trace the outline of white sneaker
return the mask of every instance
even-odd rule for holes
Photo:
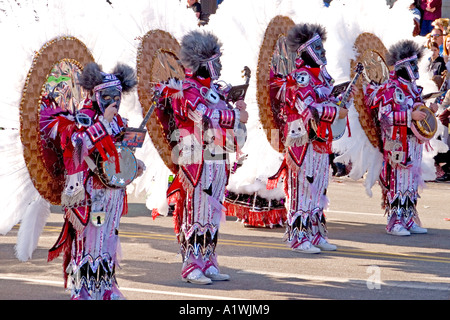
[[[323,238],[320,239],[319,244],[315,245],[315,246],[324,251],[335,251],[337,250],[337,246],[329,243],[328,241]]]
[[[412,227],[409,230],[410,233],[413,234],[425,234],[427,233],[427,229],[425,228],[420,227],[420,226],[415,223],[414,223]]]
[[[386,232],[389,234],[397,236],[409,236],[411,233],[401,225],[399,224],[395,224],[392,230]]]
[[[225,274],[221,274],[216,267],[212,266],[206,270],[205,275],[208,278],[214,281],[226,281],[230,279],[229,275]]]
[[[182,279],[184,282],[196,284],[201,284],[203,285],[212,283],[212,280],[204,275],[202,271],[198,269],[194,269],[193,271],[189,273],[186,277],[182,277]]]
[[[320,248],[314,246],[308,241],[307,241],[294,248],[291,249],[296,252],[315,254],[321,252]]]

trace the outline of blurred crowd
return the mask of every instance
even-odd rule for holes
[[[414,15],[414,25],[413,36],[424,37],[424,43],[429,55],[428,67],[429,75],[436,85],[437,89],[441,94],[436,100],[440,106],[438,113],[438,119],[447,129],[438,138],[445,142],[450,147],[449,127],[450,105],[450,81],[449,76],[450,64],[449,60],[450,50],[450,32],[449,23],[450,19],[442,16],[442,0],[416,0],[411,4],[410,9]],[[450,150],[445,153],[438,153],[435,158],[435,162],[437,175],[436,181],[441,182],[450,181]]]

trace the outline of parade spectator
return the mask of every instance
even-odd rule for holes
[[[209,21],[209,14],[206,14],[202,12],[201,4],[200,4],[198,0],[187,0],[187,8],[192,8],[198,20],[198,26],[202,26],[206,25]]]
[[[442,55],[444,59],[444,60],[447,64],[449,60],[450,50],[450,35],[446,35],[444,38],[443,45],[443,50]],[[448,70],[448,65],[447,68]]]
[[[439,55],[439,45],[435,42],[430,42],[428,46],[428,48],[431,52],[432,54],[430,58],[430,63],[428,67],[428,71],[432,72],[432,79],[436,84],[439,89],[441,87],[444,79],[444,71],[446,71],[446,67],[444,58],[443,57]]]
[[[420,36],[424,36],[431,32],[433,29],[432,23],[437,19],[441,18],[442,10],[442,0],[421,0],[421,8],[423,12],[421,31]]]
[[[440,137],[442,141],[446,143],[450,147],[450,137],[448,128],[449,124],[450,112],[450,91],[447,91],[444,98],[442,102],[439,106],[438,117],[439,120],[446,129],[443,132],[442,136]],[[434,157],[435,163],[439,168],[438,172],[443,173],[435,179],[437,180],[435,181],[442,182],[450,181],[450,149],[444,153],[439,153]]]
[[[417,1],[416,1],[412,3],[411,2],[409,9],[411,13],[412,13],[414,17],[413,19],[414,27],[413,32],[413,36],[417,36],[420,35],[421,24],[422,14],[419,8],[416,4]]]
[[[429,35],[429,41],[427,42],[435,42],[438,44],[439,48],[439,53],[442,57],[443,53],[443,47],[444,39],[443,32],[441,29],[437,28],[433,28]]]
[[[441,30],[444,36],[448,34],[449,21],[450,19],[448,18],[438,18],[432,22],[432,26]]]

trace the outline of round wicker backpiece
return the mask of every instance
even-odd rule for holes
[[[287,34],[287,33],[295,24],[289,17],[283,16],[277,16],[271,20],[265,31],[263,42],[260,48],[257,69],[257,100],[259,111],[260,120],[265,131],[268,140],[271,145],[276,151],[283,152],[284,148],[282,136],[282,130],[277,123],[276,117],[278,116],[272,107],[270,87],[270,77],[272,66],[272,59],[279,37]]]
[[[364,70],[362,75],[356,83],[357,91],[356,95],[354,97],[354,103],[359,115],[359,121],[369,140],[375,148],[381,148],[381,136],[379,127],[375,124],[374,120],[375,114],[369,110],[364,102],[364,97],[363,86],[371,81],[380,84],[387,80],[389,76],[389,69],[385,61],[387,50],[381,40],[373,34],[369,33],[362,33],[356,38],[354,46],[357,52],[356,57],[356,61],[351,59],[351,78],[353,78],[355,66],[360,61],[364,66]]]
[[[153,88],[154,84],[168,80],[170,78],[184,79],[184,69],[179,61],[178,56],[180,46],[178,42],[170,33],[160,30],[152,30],[143,36],[138,50],[137,61],[138,91],[138,95],[140,103],[143,109],[144,116],[152,105],[153,93]],[[168,110],[164,110],[156,108],[146,125],[151,140],[165,164],[174,173],[178,171],[178,167],[173,163],[171,155],[173,146],[171,143],[171,134],[175,126],[173,118],[171,114],[167,114]]]
[[[36,52],[24,85],[20,107],[20,134],[24,152],[24,158],[33,184],[43,198],[53,204],[60,204],[62,191],[64,184],[64,170],[60,155],[57,151],[58,148],[54,142],[42,139],[40,128],[41,113],[47,106],[44,102],[50,93],[60,109],[72,108],[72,104],[77,103],[82,94],[73,78],[87,63],[94,62],[94,58],[84,44],[76,38],[67,36],[57,38],[46,43]]]

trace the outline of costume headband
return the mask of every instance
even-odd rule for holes
[[[202,60],[199,61],[203,63],[207,62],[210,62],[215,60],[221,56],[223,54],[219,52],[220,53],[217,53],[213,55],[209,58]]]
[[[408,62],[418,59],[417,55],[413,55],[413,56],[400,60],[395,63],[394,68],[395,69],[401,65],[406,63],[405,67],[406,67],[407,72],[412,82],[413,81],[418,79],[418,74],[415,73],[412,69],[412,67],[410,63]]]
[[[318,35],[320,34],[315,34],[311,39],[307,41],[303,44],[297,49],[297,52],[300,52],[304,50],[308,47],[314,42],[321,39],[322,38]]]
[[[413,56],[405,58],[396,62],[394,66],[396,67],[397,66],[406,62],[412,61],[418,59],[417,55],[413,55]]]
[[[94,92],[98,92],[106,88],[111,87],[116,87],[120,90],[118,91],[122,91],[122,88],[120,80],[113,80],[115,81],[111,81],[100,84],[94,87]]]

